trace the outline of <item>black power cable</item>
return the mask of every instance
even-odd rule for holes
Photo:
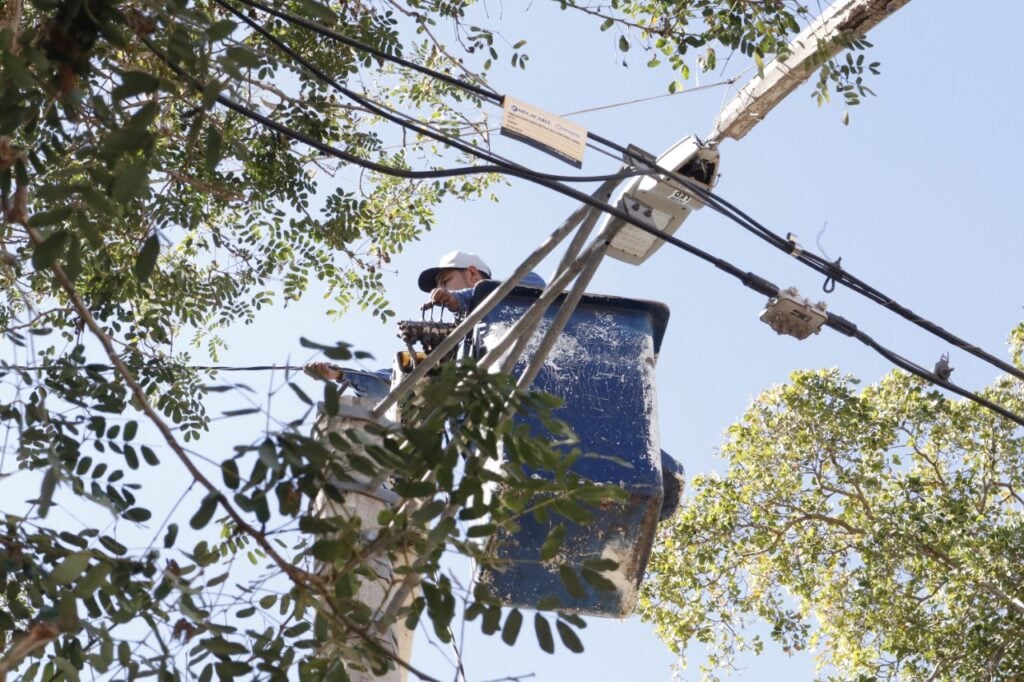
[[[238,0],[243,4],[270,14],[290,23],[310,30],[317,34],[348,46],[358,51],[370,54],[382,60],[391,62],[418,72],[500,104],[504,97],[495,92],[412,62],[396,55],[390,54],[342,34],[319,23],[263,3],[257,0]]]
[[[255,371],[303,371],[304,367],[288,365],[258,365],[244,366],[222,365],[183,365],[187,369],[202,371],[244,372]],[[0,365],[0,373],[11,371],[38,371],[61,370],[66,366],[56,365],[39,365],[35,366],[21,365],[6,365]],[[117,369],[112,365],[98,363],[94,364],[91,363],[80,367],[90,371],[111,371]],[[182,365],[170,365],[179,367]]]
[[[891,311],[923,329],[1007,373],[1024,381],[1024,371],[971,343],[916,313],[843,269],[838,262],[832,262],[802,251],[798,246],[762,225],[731,203],[672,170],[663,168],[654,163],[651,168],[664,177],[671,179],[699,198],[707,205],[775,247],[788,253],[818,272]],[[470,92],[500,105],[505,98],[500,94],[387,53],[302,17],[267,5],[257,0],[237,0],[243,4],[263,11],[383,60],[387,60]],[[628,157],[632,155],[631,150],[593,132],[588,132],[588,137]],[[252,22],[232,9],[234,13],[252,26]],[[222,0],[214,0],[230,9]]]
[[[436,130],[409,116],[400,114],[367,98],[344,86],[322,70],[304,58],[288,45],[224,0],[213,0],[219,5],[236,16],[279,49],[326,84],[376,114],[401,126],[489,162],[519,169],[552,180],[568,182],[599,182],[612,179],[624,179],[647,174],[642,170],[628,170],[617,174],[597,176],[569,176],[538,173],[505,158],[463,142],[457,138]]]
[[[828,314],[828,318],[825,324],[835,330],[860,341],[877,352],[895,365],[912,374],[916,375],[959,395],[964,397],[1024,427],[1024,419],[1013,412],[975,393],[961,387],[934,372],[928,370],[883,346],[871,337],[859,330],[855,324],[838,315]]]
[[[472,167],[442,171],[410,171],[392,168],[363,159],[297,132],[222,95],[217,95],[218,102],[238,113],[325,153],[365,168],[400,177],[422,177],[426,174],[444,173],[449,175],[494,172],[522,178],[596,208],[711,264],[737,279],[746,286],[770,298],[779,295],[779,286],[751,272],[746,272],[734,265],[676,237],[640,221],[624,210],[545,176],[517,166],[510,167],[500,164],[494,166]],[[828,326],[861,341],[907,371],[940,385],[1001,415],[1024,427],[1024,418],[911,362],[886,348],[858,330],[855,325],[836,315],[829,315]],[[201,92],[204,85],[196,78],[186,73],[146,38],[142,38],[145,44],[173,70]]]
[[[889,310],[919,327],[1009,374],[1024,381],[1024,371],[956,335],[899,303],[887,295],[843,269],[838,261],[833,262],[802,250],[799,245],[772,231],[726,200],[677,173],[652,164],[655,171],[681,185],[707,205],[773,246],[795,257],[798,261]],[[630,150],[592,134],[594,139],[628,155]]]

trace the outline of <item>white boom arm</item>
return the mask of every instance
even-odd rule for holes
[[[778,104],[809,77],[821,65],[821,56],[832,57],[842,49],[843,43],[835,38],[844,35],[860,37],[910,1],[908,0],[837,0],[790,43],[791,53],[783,63],[777,58],[764,67],[763,73],[746,84],[722,111],[706,141],[713,146],[728,138],[741,139]]]

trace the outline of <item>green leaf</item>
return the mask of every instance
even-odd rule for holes
[[[577,503],[567,499],[561,498],[552,501],[552,506],[559,514],[580,525],[585,525],[591,522],[591,515],[584,507]]]
[[[57,624],[61,631],[67,633],[75,632],[80,626],[80,622],[77,607],[77,599],[69,592],[65,592],[61,597],[58,606],[58,615]]]
[[[257,68],[262,64],[262,60],[251,50],[245,47],[233,46],[225,49],[225,55],[227,59],[234,62],[240,66],[247,68]]]
[[[230,410],[226,410],[222,412],[222,415],[228,417],[242,416],[259,413],[263,409],[259,407],[249,407],[247,408],[242,408]]]
[[[221,463],[222,476],[225,484],[229,489],[238,489],[240,482],[240,476],[237,464],[234,459],[228,459]]]
[[[327,383],[324,388],[324,410],[327,415],[334,416],[338,414],[340,409],[340,396],[337,387],[332,383]]]
[[[91,552],[76,552],[66,557],[49,575],[47,579],[50,584],[54,586],[59,586],[68,584],[77,578],[85,571],[91,558]]]
[[[14,83],[19,87],[27,89],[36,89],[39,85],[34,77],[23,61],[16,56],[13,51],[4,49],[3,54],[3,76],[11,78]]]
[[[271,471],[277,471],[282,467],[277,455],[277,450],[272,440],[268,438],[262,442],[258,449],[258,456],[260,461]]]
[[[204,497],[199,508],[190,520],[190,526],[195,529],[201,529],[208,524],[217,508],[218,500],[218,494],[211,492]]]
[[[535,630],[538,644],[542,650],[549,654],[554,654],[554,641],[550,625],[546,619],[542,614],[537,613],[534,620]]]
[[[216,104],[219,97],[222,85],[219,81],[208,81],[203,90],[203,109],[209,111]]]
[[[437,492],[436,485],[428,481],[400,481],[395,484],[394,489],[401,496],[407,498],[427,497],[433,495]]]
[[[112,131],[105,139],[100,154],[111,161],[118,159],[126,154],[137,152],[151,146],[155,136],[144,127],[125,125]]]
[[[219,637],[213,637],[202,641],[201,645],[212,653],[224,656],[228,656],[248,653],[248,649],[243,645],[237,642],[233,642]]]
[[[583,567],[600,572],[611,571],[616,569],[619,567],[619,563],[609,558],[603,558],[601,559],[588,559],[583,561]]]
[[[122,515],[125,519],[132,521],[141,523],[150,519],[152,515],[149,510],[141,507],[135,507],[124,512]]]
[[[484,611],[481,622],[481,631],[487,635],[491,635],[499,630],[501,623],[501,608],[497,606],[491,606]]]
[[[163,543],[165,548],[170,548],[173,546],[177,536],[179,527],[176,523],[172,523],[168,526]]]
[[[76,211],[75,207],[71,206],[59,206],[49,210],[37,212],[28,218],[28,225],[31,227],[44,227],[64,222],[68,218]]]
[[[122,100],[139,94],[155,92],[159,86],[159,79],[151,74],[145,72],[134,70],[124,72],[121,76],[121,84],[113,89],[112,94],[115,100]]]
[[[205,153],[204,164],[208,173],[214,173],[217,166],[220,161],[222,152],[222,137],[220,132],[213,124],[207,127],[205,142]]]
[[[42,271],[50,268],[63,253],[64,248],[69,237],[68,233],[62,230],[51,235],[41,243],[36,246],[33,252],[32,259],[33,267],[38,271]]]
[[[586,591],[575,571],[572,567],[566,564],[559,565],[559,572],[560,578],[568,593],[575,599],[582,599],[586,597]]]
[[[607,592],[612,592],[617,589],[614,583],[596,571],[588,568],[583,568],[581,574],[586,581],[599,590]]]
[[[237,27],[237,23],[231,20],[224,19],[211,24],[206,30],[207,37],[214,42],[222,40],[230,36],[233,31]]]
[[[120,203],[126,203],[136,198],[144,196],[148,192],[149,184],[149,168],[146,160],[140,160],[123,168],[115,178],[111,190],[111,197]]]
[[[160,249],[159,238],[157,234],[153,233],[147,238],[138,255],[133,268],[133,272],[136,278],[141,282],[147,281],[155,268]]]
[[[288,385],[300,400],[307,405],[313,406],[313,402],[308,396],[298,385],[293,382],[288,382]]]
[[[566,623],[561,620],[557,620],[556,626],[561,640],[565,647],[574,653],[582,653],[584,650],[582,643],[573,629]]]
[[[112,538],[108,536],[101,536],[99,539],[99,543],[110,552],[118,556],[122,556],[127,553],[127,547]]]
[[[76,593],[81,597],[87,597],[102,585],[112,569],[112,564],[108,563],[104,561],[99,563],[88,570],[85,575],[76,586]]]
[[[332,562],[341,557],[347,556],[351,551],[352,547],[350,542],[343,540],[318,540],[310,549],[310,554],[315,558],[324,562]]]
[[[222,661],[215,664],[215,668],[219,676],[223,679],[232,679],[236,676],[244,675],[250,672],[252,666],[241,661]]]
[[[146,445],[141,446],[141,451],[144,459],[149,465],[154,466],[158,465],[159,461],[157,457],[153,451]]]
[[[497,526],[492,523],[487,523],[485,524],[480,524],[469,527],[466,532],[466,538],[477,538],[488,537],[497,531]]]
[[[625,36],[619,36],[618,46],[621,52],[628,52],[630,48],[630,44],[628,40]]]
[[[508,645],[514,645],[518,637],[523,621],[522,613],[517,608],[513,608],[507,615],[501,636],[502,640]]]
[[[556,555],[564,540],[566,533],[566,529],[564,524],[558,524],[549,532],[540,550],[540,560],[545,561],[550,560]]]
[[[77,235],[73,235],[70,239],[63,268],[65,273],[70,281],[74,282],[78,277],[82,269],[82,261],[81,242]]]
[[[58,471],[55,466],[51,466],[47,470],[43,477],[40,494],[38,501],[38,513],[41,518],[45,518],[49,510],[52,505],[52,501],[58,479]]]

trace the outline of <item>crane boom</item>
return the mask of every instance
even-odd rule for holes
[[[707,141],[714,146],[726,138],[741,139],[778,104],[809,77],[822,62],[822,58],[830,58],[843,49],[843,41],[835,39],[840,36],[861,36],[906,4],[910,0],[837,0],[790,43],[791,53],[784,62],[776,59],[764,67],[763,73],[748,82],[721,112]]]

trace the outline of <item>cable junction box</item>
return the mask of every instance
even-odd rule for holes
[[[812,303],[809,299],[800,296],[797,289],[791,287],[782,291],[775,297],[771,298],[759,318],[779,334],[789,335],[802,340],[813,334],[817,334],[828,318],[825,302]]]

